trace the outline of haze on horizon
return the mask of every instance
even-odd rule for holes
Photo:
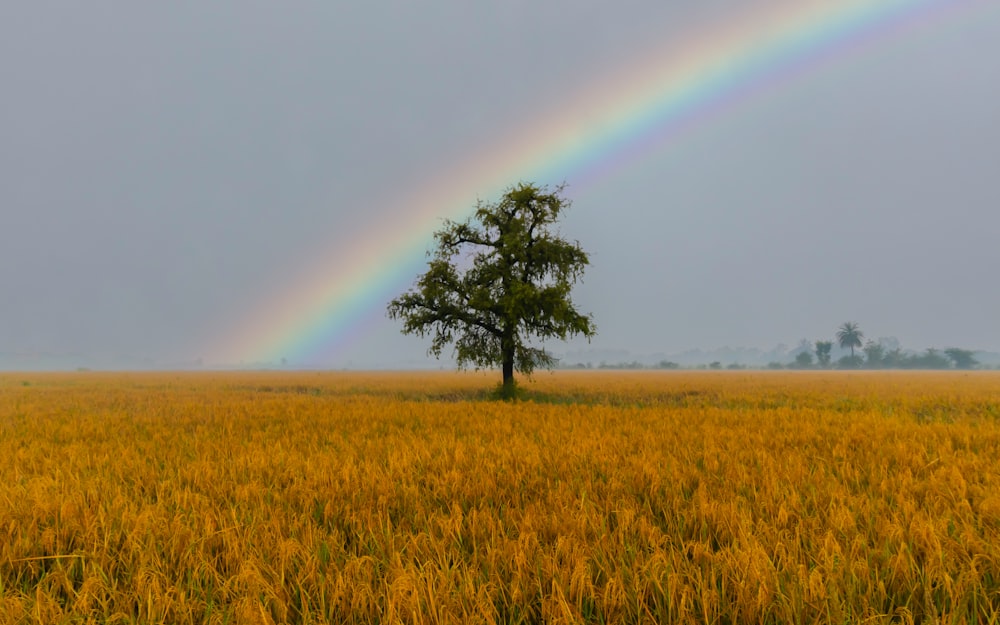
[[[0,215],[0,368],[45,354],[80,365],[137,366],[196,362],[207,346],[313,266],[312,260],[407,208],[389,201],[531,122],[539,111],[573,104],[571,96],[675,38],[711,29],[736,15],[787,0],[714,0],[704,3],[574,2],[475,4],[447,0],[431,6],[400,2],[337,5],[316,1],[289,6],[256,0],[144,5],[101,1],[75,4],[9,3],[0,8]],[[1000,5],[952,2],[968,6],[826,59],[775,86],[758,91],[662,145],[594,180],[567,180],[573,205],[561,228],[590,252],[592,264],[574,294],[578,305],[595,316],[599,335],[591,344],[550,345],[554,351],[595,350],[670,354],[698,348],[757,347],[831,338],[838,324],[856,320],[871,339],[890,335],[911,349],[952,346],[1000,352],[1000,244],[1000,185],[996,180],[1000,154]],[[403,335],[380,306],[327,363],[289,363],[370,366],[426,364],[427,341]]]

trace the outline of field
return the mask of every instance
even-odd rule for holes
[[[496,375],[440,373],[10,374],[0,376],[0,623],[658,623],[1000,623],[1000,373],[701,372],[543,373],[524,385],[524,399],[511,403],[488,401]]]

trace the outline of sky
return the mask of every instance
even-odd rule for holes
[[[400,229],[428,245],[439,218],[412,219],[421,189],[455,186],[470,208],[480,192],[462,168],[549,120],[578,111],[619,88],[621,79],[755,16],[812,0],[718,0],[679,2],[561,0],[499,3],[378,1],[362,3],[237,1],[130,3],[4,3],[0,13],[0,367],[42,364],[121,367],[273,363],[280,352],[247,334],[297,322],[270,316],[277,302],[294,302],[294,285],[348,272],[362,281],[388,262],[401,268],[333,334],[318,337],[307,353],[288,351],[287,366],[426,367],[428,340],[400,335],[399,323],[385,319],[385,301],[408,288],[425,263],[421,247],[404,258],[387,253]],[[580,309],[593,314],[599,334],[589,343],[551,344],[553,351],[618,350],[638,355],[828,339],[844,321],[857,321],[868,337],[894,336],[907,348],[958,346],[1000,352],[1000,244],[1000,120],[1000,4],[971,0],[939,1],[925,15],[786,68],[669,132],[609,155],[599,172],[568,172],[566,194],[573,203],[559,229],[590,253],[591,264],[573,296]],[[441,205],[441,218],[457,216],[454,207]]]

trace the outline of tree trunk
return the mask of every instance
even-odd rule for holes
[[[514,388],[514,352],[512,348],[503,350],[502,374],[503,376],[503,392],[504,396],[508,397],[512,396]]]
[[[513,328],[509,325],[505,325],[502,332],[501,341],[502,374],[503,378],[502,385],[502,394],[505,398],[509,398],[513,397],[514,389],[514,366],[516,343]]]

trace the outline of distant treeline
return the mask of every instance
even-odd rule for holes
[[[864,339],[864,335],[857,323],[848,322],[838,327],[834,341],[818,340],[813,343],[805,341],[791,353],[792,358],[789,362],[773,361],[765,365],[749,365],[736,362],[725,364],[718,360],[709,363],[690,366],[684,366],[669,360],[662,360],[654,364],[643,363],[638,361],[610,363],[601,361],[596,366],[589,362],[584,363],[562,364],[560,368],[571,369],[709,369],[713,370],[730,369],[798,369],[866,369],[955,370],[990,369],[988,365],[981,364],[975,357],[976,351],[954,347],[944,349],[928,348],[922,351],[907,350],[899,346],[895,339],[873,341]],[[835,345],[850,352],[834,361],[832,352]]]
[[[672,361],[663,361],[651,364],[635,361],[594,364],[590,362],[561,363],[559,369],[639,370],[744,370],[748,369],[771,370],[873,369],[928,370],[977,370],[1000,369],[1000,365],[996,366],[982,365],[973,357],[975,352],[968,350],[958,350],[966,353],[960,356],[960,362],[953,359],[948,352],[958,355],[953,349],[941,350],[930,348],[921,353],[894,350],[887,352],[883,358],[876,361],[870,361],[860,356],[846,356],[828,366],[819,366],[811,357],[807,363],[802,356],[803,352],[792,361],[787,363],[775,361],[762,365],[735,363],[724,364],[720,361],[702,364],[684,366]],[[965,360],[966,356],[971,359],[972,363]]]

